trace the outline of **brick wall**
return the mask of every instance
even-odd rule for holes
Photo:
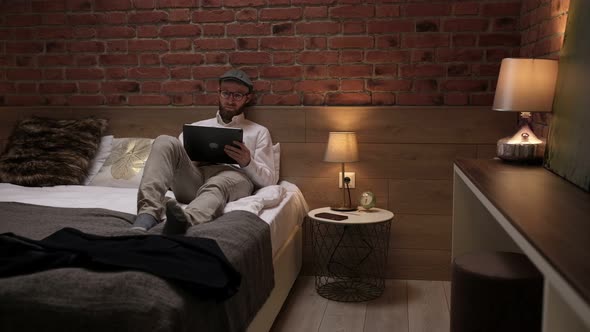
[[[309,0],[0,0],[0,105],[210,105],[216,102],[215,96],[206,92],[216,91],[218,76],[231,66],[243,68],[255,79],[258,105],[491,105],[501,58],[530,52],[548,54],[556,53],[553,30],[546,26],[560,20],[564,1],[481,0],[477,1]],[[520,51],[521,39],[519,20],[521,14],[526,35],[525,47]]]
[[[523,0],[521,12],[522,45],[520,51],[520,57],[559,59],[559,51],[561,50],[563,43],[570,2],[569,0]],[[538,136],[546,138],[548,136],[549,126],[551,119],[551,113],[533,113],[533,129]]]

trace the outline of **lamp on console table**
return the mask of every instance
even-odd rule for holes
[[[498,111],[520,112],[522,126],[513,136],[500,139],[497,143],[497,156],[504,160],[522,162],[538,162],[542,160],[545,147],[545,140],[537,137],[530,128],[530,122],[531,112],[551,112],[553,101],[558,68],[557,60],[541,59],[507,58],[502,60],[492,109]]]
[[[358,146],[355,132],[330,132],[327,147],[325,152],[324,161],[329,162],[337,162],[341,163],[342,181],[342,190],[343,198],[341,206],[331,207],[332,210],[341,211],[351,211],[356,210],[356,207],[352,207],[349,186],[349,179],[345,177],[345,162],[354,162],[358,161]],[[348,203],[346,200],[346,194],[348,191]]]

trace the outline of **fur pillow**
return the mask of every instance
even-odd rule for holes
[[[25,186],[37,187],[61,185],[77,185],[82,184],[87,175],[91,160],[97,152],[101,139],[102,133],[107,129],[107,120],[90,118],[75,120],[62,120],[34,117],[20,121],[9,139],[5,152],[0,158],[0,181]]]

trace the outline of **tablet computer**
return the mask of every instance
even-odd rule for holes
[[[204,162],[236,164],[235,160],[227,155],[224,151],[224,145],[233,145],[233,141],[243,142],[243,129],[239,128],[209,127],[186,124],[183,127],[183,143],[186,151],[191,160]]]

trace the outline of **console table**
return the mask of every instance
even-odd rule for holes
[[[540,166],[532,166],[509,164],[496,159],[490,160],[460,159],[454,164],[452,258],[464,253],[477,250],[492,250],[521,252],[527,255],[544,276],[543,332],[566,331],[571,332],[590,331],[590,194]]]

